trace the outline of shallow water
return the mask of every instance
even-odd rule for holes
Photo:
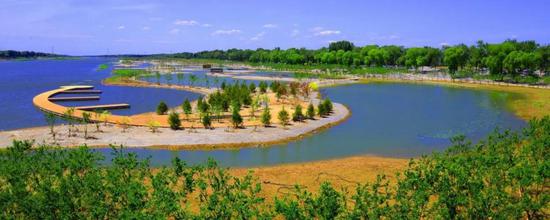
[[[507,110],[506,103],[511,95],[507,93],[440,86],[400,83],[371,83],[327,88],[322,90],[322,94],[329,97],[334,101],[347,105],[352,111],[351,117],[341,124],[294,142],[266,147],[231,150],[182,151],[157,150],[142,148],[130,148],[123,151],[136,153],[142,158],[150,158],[152,165],[156,166],[169,164],[173,157],[178,156],[190,163],[202,163],[210,157],[216,159],[222,166],[257,166],[328,159],[365,154],[408,158],[443,150],[450,145],[449,138],[462,133],[475,141],[484,137],[496,127],[515,129],[520,128],[526,124]],[[152,88],[140,88],[100,85],[101,80],[109,75],[110,70],[96,71],[98,65],[115,60],[100,58],[87,58],[79,60],[51,60],[0,62],[0,107],[0,129],[4,130],[45,125],[42,114],[32,106],[32,99],[36,94],[68,84],[90,84],[103,91],[100,101],[74,102],[65,102],[66,105],[82,105],[125,102],[131,104],[131,109],[112,111],[117,114],[132,114],[153,111],[160,100],[164,100],[171,106],[179,105],[185,98],[194,99],[199,95],[184,91]],[[198,70],[183,75],[196,74],[198,79],[193,85],[206,85],[205,71]],[[188,84],[189,80],[184,78],[178,82],[177,75],[172,75],[169,81],[175,84]],[[96,149],[110,159],[112,149]],[[229,78],[219,78],[218,85],[224,80],[229,84],[233,81]],[[158,82],[167,83],[167,76],[162,76]],[[213,78],[208,77],[210,86],[215,86]],[[145,80],[156,82],[156,77],[150,77]]]

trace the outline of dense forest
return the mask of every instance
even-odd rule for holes
[[[453,74],[458,71],[489,72],[494,75],[511,75],[540,73],[550,71],[550,45],[540,45],[533,41],[525,41],[507,40],[501,43],[492,44],[481,41],[474,45],[468,46],[464,44],[439,48],[429,47],[416,47],[406,48],[402,46],[389,45],[383,46],[376,45],[356,46],[348,41],[333,42],[327,47],[315,50],[290,48],[285,50],[278,48],[271,50],[264,49],[250,50],[235,49],[206,51],[194,53],[180,53],[164,55],[168,57],[193,59],[194,58],[226,60],[257,63],[272,63],[312,65],[319,64],[336,64],[344,66],[375,66],[379,67],[400,66],[411,68],[416,68],[424,66],[438,67],[443,65],[448,67],[448,71]]]
[[[30,58],[49,57],[60,57],[61,55],[46,53],[30,51],[23,51],[7,50],[3,50],[5,51],[0,51],[0,59],[11,59],[26,58]]]
[[[45,148],[31,149],[32,142],[15,141],[11,147],[0,152],[0,218],[5,219],[267,219],[275,218],[296,219],[507,219],[549,219],[550,195],[548,190],[550,173],[550,117],[532,120],[521,132],[496,131],[484,140],[474,145],[461,136],[453,138],[453,146],[446,151],[411,160],[407,168],[394,180],[389,180],[380,175],[376,182],[358,183],[354,191],[349,193],[335,188],[328,182],[322,183],[319,192],[313,193],[302,187],[296,185],[290,193],[271,199],[261,197],[262,185],[251,173],[243,177],[231,176],[225,168],[221,168],[212,160],[204,165],[189,165],[177,158],[173,159],[171,167],[151,168],[148,161],[138,159],[136,154],[128,153],[116,148],[110,165],[105,166],[103,156],[85,147],[69,150]]]

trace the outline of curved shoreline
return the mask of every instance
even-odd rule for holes
[[[176,133],[165,128],[161,128],[161,133],[150,133],[146,127],[132,127],[131,131],[123,133],[121,128],[111,125],[105,129],[120,134],[109,134],[118,138],[106,137],[105,133],[93,134],[101,138],[89,140],[82,138],[67,138],[75,140],[64,140],[58,141],[59,145],[67,147],[85,144],[89,146],[101,148],[113,144],[131,147],[142,147],[156,149],[187,150],[236,149],[246,147],[260,147],[296,141],[345,121],[351,114],[349,108],[335,102],[335,109],[343,108],[345,113],[339,110],[329,117],[335,119],[327,121],[325,117],[320,125],[317,121],[310,121],[291,126],[285,130],[281,128],[255,128],[255,126],[248,126],[244,129],[229,131],[220,127],[214,130],[194,129],[187,129]],[[424,80],[420,81],[413,80],[371,79],[347,79],[318,81],[320,87],[326,87],[352,83],[385,82],[399,82],[414,83],[483,88],[489,86],[467,83]],[[38,142],[48,143],[49,127],[39,127],[0,132],[0,146],[7,146],[12,139],[34,139]],[[159,88],[178,89],[207,94],[214,90],[200,87],[196,90],[189,86],[157,84],[138,80],[132,80],[119,83],[108,83],[104,81],[102,83],[106,85]],[[512,88],[497,85],[490,85],[490,89],[505,90]],[[183,133],[191,133],[190,130],[196,133],[188,135],[183,135],[184,139],[170,136],[179,136]],[[268,135],[249,135],[253,132],[268,132]],[[535,88],[511,87],[523,90],[533,90]],[[35,130],[42,130],[42,135],[36,134]],[[24,135],[20,133],[33,133],[35,134]],[[145,136],[147,140],[142,140]],[[129,139],[137,139],[132,141]]]
[[[85,139],[81,133],[84,125],[79,126],[80,133],[75,137],[67,137],[68,125],[59,125],[54,128],[59,138],[54,142],[49,132],[49,127],[38,127],[0,132],[0,148],[9,146],[14,139],[21,140],[33,140],[38,144],[52,144],[64,147],[72,147],[85,145],[97,148],[103,148],[112,145],[122,145],[129,148],[147,148],[181,150],[198,150],[231,149],[247,147],[261,147],[290,142],[298,140],[336,125],[344,121],[350,117],[351,113],[348,108],[341,104],[334,103],[334,113],[329,117],[303,122],[297,122],[283,130],[279,125],[267,128],[263,127],[254,128],[250,127],[229,131],[221,128],[213,129],[197,129],[173,130],[166,128],[160,128],[158,133],[151,133],[147,127],[133,127],[124,132],[122,128],[112,125],[105,126],[101,125],[102,132],[95,132],[95,126],[88,125],[89,135],[94,138]],[[253,135],[264,132],[265,135]]]

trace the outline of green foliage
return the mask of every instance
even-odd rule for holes
[[[211,127],[212,122],[211,121],[211,116],[209,114],[205,114],[202,118],[202,120],[201,121],[205,129],[210,129]]]
[[[45,57],[61,57],[64,55],[59,55],[55,54],[45,53],[30,51],[21,51],[7,50],[4,50],[0,51],[0,59],[22,59],[20,58],[27,59],[31,59]]]
[[[278,117],[279,121],[284,128],[289,122],[289,113],[285,110],[284,105],[280,112],[279,110]]]
[[[107,64],[100,64],[97,69],[99,71],[105,70],[109,68],[109,65]]]
[[[296,122],[300,122],[304,120],[304,116],[303,114],[301,105],[297,105],[295,108],[294,112],[292,116],[292,120]]]
[[[268,85],[265,81],[261,81],[259,84],[260,93],[264,94],[265,92],[266,94],[267,90]]]
[[[263,111],[261,117],[261,121],[265,128],[266,127],[267,127],[271,125],[271,115],[270,110],[268,106],[266,106]]]
[[[255,93],[256,91],[256,87],[255,83],[251,82],[249,85],[249,90],[251,93]]]
[[[444,57],[443,62],[447,65],[450,72],[450,73],[454,73],[460,68],[464,67],[466,64],[468,60],[468,49],[469,48],[464,45],[458,45],[460,46],[448,47],[450,48],[445,48],[444,53]]]
[[[167,104],[163,101],[161,101],[158,105],[156,111],[157,114],[159,115],[163,115],[167,113],[168,109],[168,108]]]
[[[142,69],[113,69],[112,74],[116,76],[123,77],[135,77],[145,75],[149,73],[146,70]]]
[[[176,130],[180,129],[181,125],[181,121],[178,114],[175,112],[171,112],[169,115],[168,119],[168,123],[170,127],[172,130]]]
[[[318,104],[318,113],[320,117],[324,117],[330,114],[333,110],[333,105],[330,99],[326,98]]]
[[[354,44],[348,41],[339,41],[335,42],[331,42],[329,45],[329,50],[332,51],[341,51],[339,50],[346,51],[350,51],[354,49]]]
[[[32,148],[33,142],[17,141],[0,153],[0,218],[5,219],[270,219],[274,218],[297,219],[547,219],[550,202],[548,183],[550,176],[550,117],[532,120],[521,132],[497,131],[475,145],[459,136],[452,139],[453,145],[447,151],[411,160],[408,166],[391,185],[386,176],[379,176],[376,181],[368,183],[358,183],[354,193],[337,190],[328,183],[322,183],[318,193],[313,193],[298,185],[291,189],[292,193],[275,198],[273,205],[266,203],[260,182],[250,173],[243,177],[234,177],[211,160],[205,165],[190,166],[178,158],[172,159],[172,165],[152,170],[148,160],[140,160],[137,155],[114,148],[110,165],[105,166],[104,157],[96,151],[83,147],[59,150],[40,146]]]
[[[232,113],[231,120],[234,128],[238,128],[242,126],[243,120],[243,119],[239,112],[240,107],[239,109],[236,105],[233,109],[232,107]]]
[[[314,119],[315,113],[315,109],[313,104],[311,102],[308,106],[306,113],[307,117],[310,119]]]
[[[57,115],[51,112],[44,112],[44,117],[46,121],[46,122],[50,128],[50,132],[53,136],[54,134],[54,126],[57,120]]]
[[[183,104],[182,105],[182,109],[184,113],[186,116],[187,120],[189,120],[189,115],[192,114],[192,107],[190,101],[186,98]]]

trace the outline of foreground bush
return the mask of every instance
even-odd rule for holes
[[[103,157],[85,147],[73,150],[53,150],[43,147],[31,151],[31,143],[26,141],[16,141],[7,149],[0,152],[0,207],[2,219],[87,219],[164,219],[168,218],[183,219],[267,219],[278,217],[289,219],[331,219],[335,218],[356,219],[377,219],[381,218],[398,219],[541,219],[548,218],[550,195],[548,191],[550,170],[550,117],[539,120],[534,120],[521,132],[495,132],[479,144],[472,145],[462,137],[454,138],[452,147],[447,151],[412,160],[395,184],[390,184],[382,175],[373,183],[357,184],[356,192],[350,195],[335,189],[328,183],[323,183],[318,193],[313,194],[297,186],[290,196],[275,199],[273,203],[268,203],[258,194],[262,191],[261,185],[251,174],[241,177],[230,176],[225,169],[218,167],[215,162],[209,161],[206,165],[190,166],[176,157],[170,166],[152,170],[147,160],[139,160],[135,154],[127,154],[115,148],[110,166],[102,166]]]

